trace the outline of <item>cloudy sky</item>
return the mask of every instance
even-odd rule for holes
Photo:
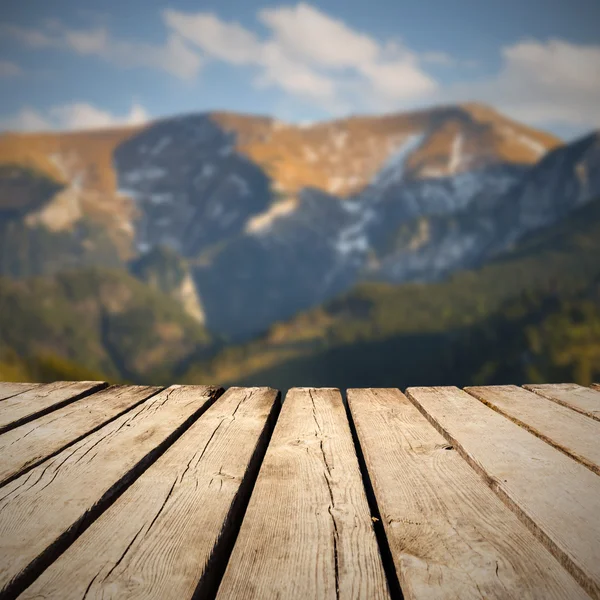
[[[551,130],[568,139],[600,126],[600,1],[591,0],[329,0],[294,3],[267,3],[260,0],[175,0],[168,4],[159,0],[87,0],[24,0],[1,3],[0,15],[0,129],[31,130],[89,128],[124,123],[138,123],[151,118],[181,113],[218,109],[271,115],[296,123],[360,113],[379,113],[471,100],[489,103],[518,120]]]

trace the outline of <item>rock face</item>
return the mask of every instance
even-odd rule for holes
[[[158,244],[168,246],[187,257],[197,256],[210,246],[241,233],[249,217],[265,210],[271,203],[269,180],[263,171],[241,154],[234,152],[235,136],[222,130],[209,116],[202,115],[164,121],[157,124],[119,146],[114,153],[118,182],[121,193],[134,199],[140,215],[135,224],[136,231],[135,242],[139,251],[145,252]]]
[[[399,282],[411,280],[430,281],[489,259],[535,230],[552,224],[600,193],[600,160],[597,134],[566,146],[547,134],[522,126],[483,106],[467,105],[380,117],[361,117],[303,127],[287,125],[271,119],[223,113],[192,115],[158,121],[143,129],[107,136],[85,146],[81,137],[69,137],[60,147],[78,169],[76,181],[60,181],[78,197],[81,216],[71,226],[71,236],[83,220],[105,229],[126,262],[132,257],[140,264],[158,248],[167,248],[185,262],[185,276],[166,290],[205,321],[208,329],[231,338],[249,337],[366,279]],[[36,208],[43,218],[26,216],[40,228],[55,213]],[[81,157],[91,156],[88,146],[102,149],[102,156],[89,164]],[[168,280],[165,269],[178,260],[160,263],[160,279]],[[0,160],[7,154],[6,139],[0,138]],[[94,209],[106,195],[111,205]],[[94,178],[93,164],[104,167]],[[37,166],[46,164],[37,154]]]
[[[437,214],[408,223],[398,230],[393,247],[376,266],[367,269],[368,277],[393,282],[401,282],[410,280],[433,281],[459,269],[475,266],[510,248],[529,233],[554,224],[579,207],[600,196],[600,135],[594,134],[570,145],[556,149],[522,175],[513,186],[498,194],[480,195],[470,206],[448,214]]]

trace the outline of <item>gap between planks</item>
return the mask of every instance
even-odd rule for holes
[[[537,384],[523,385],[524,388],[537,394],[547,399],[560,404],[585,415],[595,420],[600,421],[600,391],[592,388],[585,387],[575,384],[565,383],[567,384]]]
[[[593,598],[600,599],[600,521],[596,518],[600,511],[600,477],[540,439],[463,391],[453,387],[439,388],[409,388],[406,393],[416,407],[483,477],[488,484],[546,546]]]
[[[86,597],[155,598],[165,600],[214,597],[237,533],[280,407],[279,393],[269,388],[231,388],[214,404],[150,467],[20,596],[21,600],[43,597],[47,599],[74,600]]]
[[[40,386],[42,384],[36,383],[28,383],[6,382],[0,382],[0,401],[11,397]]]
[[[107,383],[103,382],[79,381],[81,382],[57,382],[39,386],[6,399],[0,402],[0,433],[7,431],[59,408],[106,387]]]
[[[13,597],[28,585],[100,514],[206,410],[222,392],[222,389],[202,386],[173,386],[140,404],[94,433],[89,435],[0,489],[0,597]]]
[[[287,598],[297,600],[308,598],[331,599],[367,598],[389,600],[389,593],[343,401],[338,389],[290,389],[285,400],[262,466],[234,548],[217,595],[218,600],[237,598],[244,600]]]
[[[600,475],[600,423],[562,405],[551,401],[546,398],[516,386],[489,386],[485,387],[468,387],[463,389],[492,409],[506,417],[596,473]]]
[[[112,386],[90,395],[0,435],[0,454],[2,458],[0,465],[0,486],[5,484],[35,467],[41,462],[51,457],[112,421],[163,389],[159,387],[139,386]]]
[[[350,389],[347,394],[349,407],[373,487],[405,600],[424,600],[437,597],[470,599],[519,599],[525,597],[539,600],[589,597],[570,575],[424,417],[398,389]]]

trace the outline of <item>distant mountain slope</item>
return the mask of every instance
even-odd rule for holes
[[[158,120],[143,127],[93,132],[0,136],[0,160],[34,172],[39,184],[44,177],[58,187],[52,195],[41,191],[31,178],[28,198],[16,195],[7,175],[0,167],[0,274],[21,277],[93,265],[126,268],[142,263],[159,248],[168,248],[179,256],[160,265],[162,281],[177,279],[178,262],[187,265],[186,291],[172,288],[171,293],[198,317],[201,313],[209,331],[236,340],[253,337],[277,321],[336,296],[365,279],[394,282],[435,279],[482,262],[503,251],[531,229],[550,225],[600,191],[593,173],[598,159],[591,149],[578,159],[575,151],[552,136],[517,123],[484,106],[468,104],[376,117],[356,117],[306,126],[292,126],[269,118],[222,113],[193,114]],[[547,152],[559,158],[560,186],[552,169],[538,170]],[[528,195],[551,198],[550,204],[526,208]],[[530,192],[522,184],[530,180]],[[587,180],[577,175],[583,169]]]
[[[0,164],[22,165],[45,175],[60,184],[61,190],[51,198],[49,202],[29,216],[29,225],[41,225],[54,232],[71,230],[80,219],[86,219],[106,229],[109,236],[125,257],[130,253],[133,231],[131,223],[135,217],[135,208],[130,198],[118,194],[116,173],[113,167],[113,153],[119,145],[139,131],[140,127],[125,127],[121,128],[77,132],[0,134]],[[6,196],[3,191],[0,195],[0,208],[4,205]]]
[[[302,190],[296,207],[261,227],[234,238],[216,252],[206,264],[198,264],[195,275],[208,323],[214,330],[233,335],[252,334],[266,328],[275,320],[284,320],[304,308],[319,304],[366,279],[399,283],[412,280],[433,281],[450,273],[479,265],[505,251],[529,232],[558,222],[572,211],[600,194],[600,138],[596,134],[551,152],[533,167],[501,164],[446,177],[411,180],[403,171],[410,154],[380,172],[376,179],[358,195],[343,200],[316,190]]]
[[[0,278],[0,364],[4,356],[20,357],[27,364],[53,366],[54,370],[68,370],[69,362],[81,370],[94,371],[114,380],[154,381],[171,382],[188,359],[211,347],[212,341],[202,326],[186,314],[178,303],[121,271],[101,269],[86,269],[59,274],[52,278],[33,278],[17,281]]]
[[[597,284],[600,273],[600,198],[578,210],[559,224],[524,240],[511,252],[478,269],[455,274],[447,281],[429,284],[413,283],[394,285],[383,283],[366,283],[319,308],[301,314],[287,322],[277,324],[262,338],[246,345],[228,348],[204,365],[193,367],[187,375],[190,380],[251,384],[258,381],[285,388],[295,385],[373,386],[457,383],[476,373],[493,353],[493,339],[485,354],[480,354],[476,343],[469,344],[488,320],[498,321],[498,311],[536,311],[544,298],[576,298]],[[502,326],[496,326],[494,335],[508,347]],[[453,360],[454,355],[470,361],[460,370]],[[499,351],[495,358],[499,371],[505,358]],[[519,306],[519,297],[539,299]],[[512,331],[516,333],[522,325],[523,335],[527,323],[520,322]],[[503,309],[507,302],[513,302],[514,309]],[[600,307],[600,296],[595,295],[595,305]],[[520,345],[516,337],[511,352]]]
[[[225,113],[214,113],[211,118],[227,130],[236,133],[237,149],[263,168],[273,180],[279,192],[295,194],[304,188],[312,188],[343,197],[361,192],[382,168],[402,147],[411,136],[426,134],[426,139],[407,161],[407,174],[412,178],[439,177],[498,164],[533,164],[547,151],[560,145],[560,141],[553,136],[515,122],[484,105],[469,104],[375,117],[354,117],[300,127],[276,121]]]
[[[426,139],[407,161],[407,173],[412,178],[437,177],[498,164],[532,165],[547,151],[560,145],[558,138],[514,122],[485,106],[465,105],[378,117],[357,117],[307,126],[293,126],[269,118],[223,113],[212,113],[164,119],[144,126],[66,133],[0,134],[0,164],[20,165],[35,170],[60,184],[63,188],[46,208],[29,219],[56,231],[67,229],[80,219],[86,217],[107,227],[112,238],[123,253],[132,252],[132,236],[137,222],[136,203],[144,208],[144,199],[154,186],[165,187],[157,169],[172,171],[169,181],[174,182],[176,168],[183,168],[184,178],[195,184],[187,190],[204,196],[208,190],[194,182],[222,177],[223,168],[210,162],[225,157],[239,161],[244,156],[269,178],[276,193],[291,197],[307,187],[344,197],[362,191],[413,135],[427,133]],[[133,146],[138,154],[136,177],[126,173],[134,166],[126,157]],[[203,157],[190,154],[189,143],[202,146]],[[265,204],[247,212],[257,214],[269,206],[268,197]],[[167,157],[168,163],[159,167],[153,163]],[[133,192],[130,196],[119,192],[119,186]],[[165,194],[177,192],[168,185]],[[0,195],[0,207],[5,196],[3,191]],[[256,197],[265,191],[253,190]],[[126,162],[119,167],[119,156]],[[161,204],[155,195],[152,203]]]
[[[389,217],[389,211],[397,211],[398,207],[393,202],[388,211],[379,210],[380,229],[376,230],[380,240],[387,244],[381,252],[381,243],[374,246],[378,249],[378,259],[368,268],[368,278],[394,282],[412,280],[431,281],[456,270],[476,266],[507,250],[528,233],[556,223],[600,194],[600,134],[596,133],[549,153],[536,165],[523,174],[517,183],[502,194],[477,196],[467,207],[445,214],[441,211],[419,216],[412,222],[399,221]]]

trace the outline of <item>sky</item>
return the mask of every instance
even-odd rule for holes
[[[290,122],[303,123],[355,114],[379,114],[468,101],[484,102],[515,119],[571,139],[600,127],[600,0],[327,0],[295,3],[248,0],[106,0],[102,2],[66,0],[6,0],[0,6],[0,130],[81,129],[142,122],[163,116],[212,110],[225,110],[272,116]]]

